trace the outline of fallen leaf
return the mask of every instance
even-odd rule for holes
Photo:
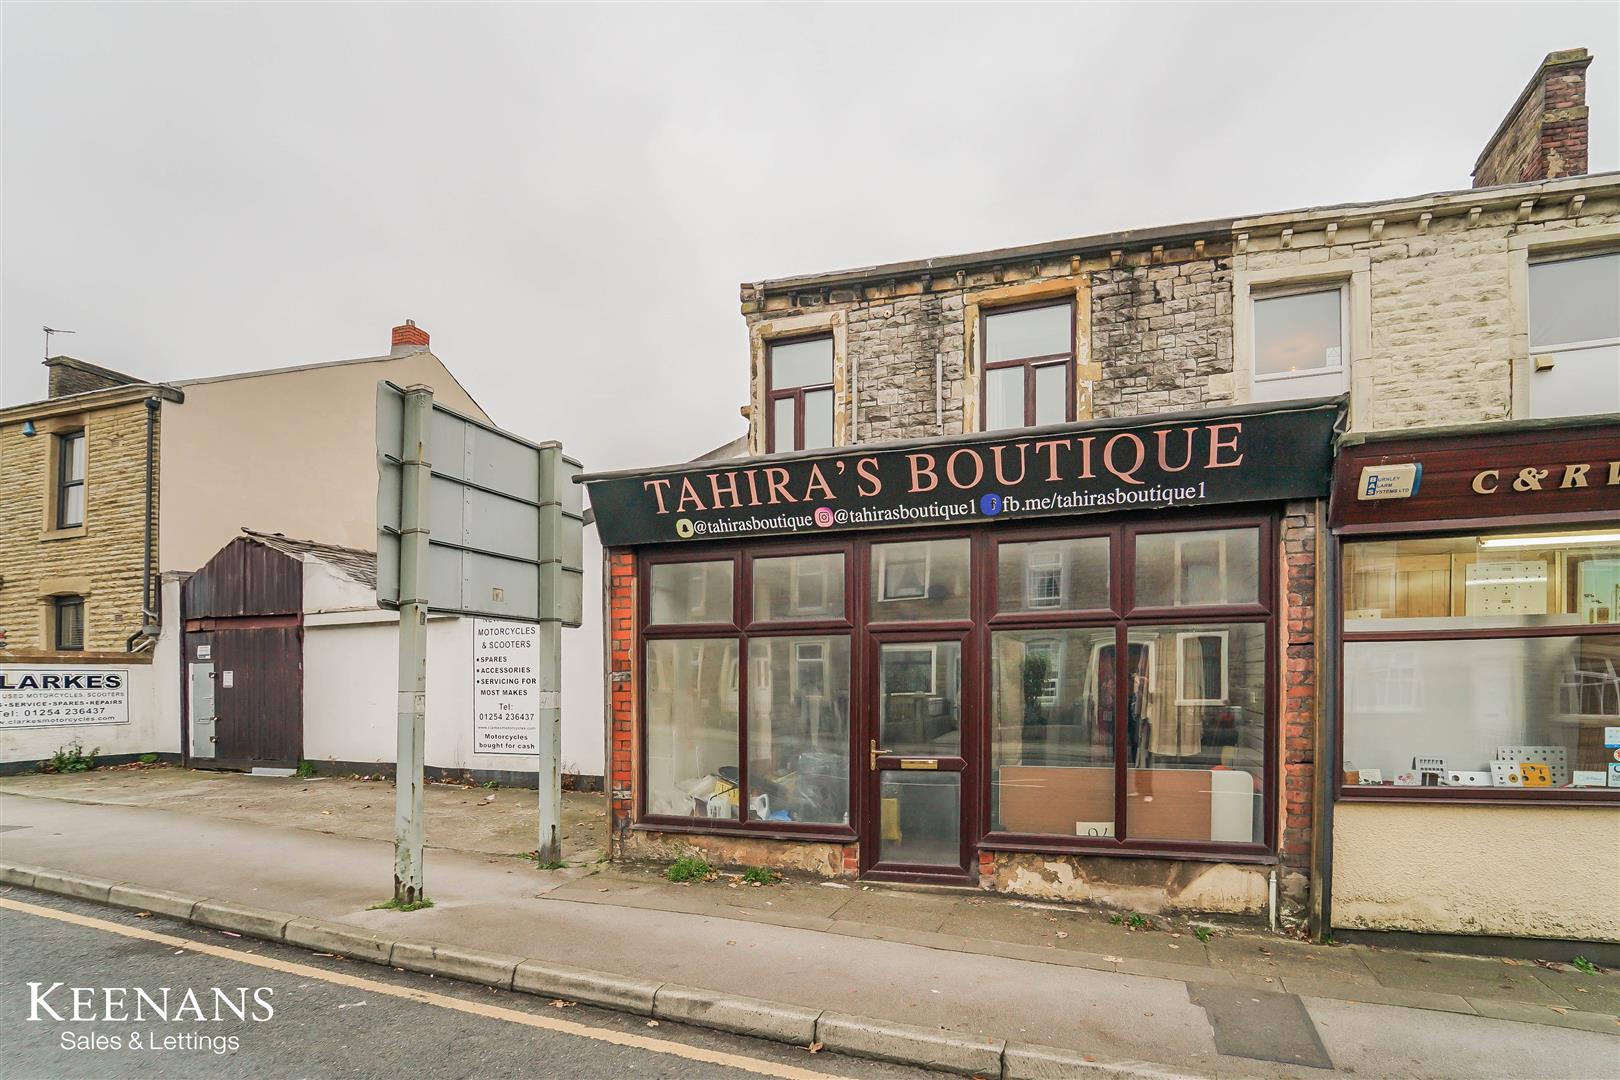
[[[1521,964],[1518,960],[1511,958],[1503,958],[1503,963],[1510,966],[1518,966]]]
[[[1548,1006],[1551,1010],[1561,1014],[1559,1015],[1567,1014],[1568,1010],[1567,1008],[1556,1006]]]
[[[659,1026],[659,1021],[655,1020],[649,1020],[645,1023],[647,1027],[655,1027]]]
[[[562,1009],[576,1006],[576,1002],[563,999],[554,999],[549,1002],[550,1007]]]
[[[1068,932],[1064,931],[1058,931],[1056,935],[1059,939],[1065,939],[1069,936]]]
[[[140,918],[147,918],[151,917],[151,913],[147,911],[142,911],[136,913],[135,917]]]
[[[807,1048],[808,1052],[813,1054],[818,1053],[823,1049],[824,1043],[815,1040],[814,1042],[810,1043]]]
[[[1178,945],[1173,943],[1169,943],[1167,948],[1174,949],[1178,949],[1181,947]]]
[[[226,930],[222,930],[221,933],[234,938],[240,938],[243,936],[239,933]]]
[[[1265,982],[1271,983],[1275,981],[1275,979],[1271,977],[1265,977]]]
[[[1122,963],[1124,962],[1123,958],[1112,956],[1106,956],[1102,958],[1106,961],[1104,962],[1115,963]]]
[[[1098,1059],[1092,1055],[1086,1054],[1081,1056],[1083,1060],[1089,1062],[1094,1062]]]

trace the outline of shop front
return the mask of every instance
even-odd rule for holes
[[[1332,922],[1342,928],[1620,942],[1620,423],[1606,417],[1485,426],[1347,439],[1338,456],[1331,518],[1341,542],[1343,673],[1339,802],[1334,811]]]
[[[794,867],[863,878],[972,884],[1043,896],[1100,899],[1156,911],[1174,907],[1263,912],[1274,874],[1294,850],[1296,886],[1307,871],[1315,521],[1328,482],[1338,399],[1219,413],[1196,413],[730,461],[586,477],[608,558],[615,853],[658,858],[694,849],[717,861]]]

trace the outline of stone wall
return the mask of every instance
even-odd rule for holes
[[[0,423],[0,473],[5,476],[6,507],[0,518],[0,627],[6,630],[8,657],[48,650],[51,594],[85,595],[85,651],[124,653],[127,638],[142,627],[146,407],[140,398],[119,404],[36,418],[37,435],[24,436],[21,416]],[[54,433],[83,427],[87,437],[86,512],[84,527],[57,531],[48,515],[54,478]]]
[[[966,374],[964,360],[964,298],[960,291],[894,297],[879,303],[851,306],[847,315],[847,354],[858,364],[858,440],[908,439],[962,433]],[[936,378],[943,369],[943,398],[936,397]]]
[[[1201,260],[1114,268],[1091,275],[1093,361],[1101,365],[1093,393],[1095,417],[1116,417],[1219,405],[1232,400],[1232,366],[1231,273],[1228,259]]]

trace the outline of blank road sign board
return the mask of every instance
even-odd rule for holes
[[[581,487],[572,480],[583,467],[561,452],[560,443],[535,443],[433,403],[426,455],[431,471],[427,527],[429,531],[428,602],[431,611],[536,622],[554,618],[571,627],[580,626],[583,600],[583,512]],[[399,606],[399,561],[404,390],[388,381],[380,381],[377,400],[378,494],[378,604],[390,608]],[[549,507],[561,511],[554,550],[548,550],[543,534]]]

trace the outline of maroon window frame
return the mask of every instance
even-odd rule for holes
[[[1482,788],[1365,786],[1345,784],[1343,771],[1345,726],[1344,694],[1341,688],[1334,705],[1337,715],[1334,769],[1338,774],[1337,795],[1343,801],[1366,802],[1512,805],[1562,805],[1620,804],[1620,788]],[[1344,672],[1344,647],[1355,642],[1381,642],[1620,635],[1620,623],[1505,628],[1458,628],[1454,630],[1418,630],[1356,631],[1341,630],[1337,637],[1339,671]],[[1345,584],[1343,572],[1344,547],[1361,539],[1367,542],[1478,536],[1482,530],[1505,534],[1515,530],[1526,531],[1537,523],[1524,519],[1511,519],[1469,528],[1450,528],[1417,532],[1360,532],[1340,545],[1340,612],[1344,611]],[[1606,527],[1606,521],[1565,522],[1560,527]]]
[[[834,381],[777,389],[774,383],[774,350],[780,346],[823,340],[833,342],[833,337],[828,332],[769,340],[767,344],[765,371],[765,405],[766,411],[767,453],[788,452],[804,449],[805,396],[807,392],[834,391]],[[778,432],[776,422],[776,402],[783,399],[791,399],[794,403],[794,430],[790,433]],[[834,407],[834,436],[829,445],[836,444],[836,401]],[[783,445],[785,438],[792,445]]]
[[[979,355],[981,374],[979,395],[980,431],[1000,430],[988,427],[988,391],[991,371],[1013,368],[1022,368],[1024,405],[1024,427],[1033,427],[1036,423],[1035,368],[1062,363],[1065,370],[1065,407],[1064,422],[1075,422],[1075,300],[1071,297],[1058,300],[1042,300],[1019,304],[990,307],[981,310],[979,318]],[[988,362],[987,320],[993,316],[1064,305],[1069,309],[1069,347],[1067,352]]]
[[[685,545],[673,552],[640,552],[637,570],[637,728],[635,822],[636,830],[855,843],[866,833],[869,773],[862,765],[874,704],[866,699],[877,638],[966,634],[964,698],[978,713],[963,716],[967,783],[963,786],[963,851],[1000,850],[1268,863],[1276,859],[1278,771],[1278,565],[1276,516],[1268,511],[1227,515],[1165,514],[1137,523],[1103,516],[1056,525],[998,528],[899,529],[818,543],[794,539]],[[1246,843],[1130,838],[1126,818],[1128,724],[1115,716],[1115,838],[990,832],[990,764],[986,734],[992,681],[977,672],[987,664],[992,630],[1115,628],[1116,685],[1124,685],[1129,628],[1139,625],[1215,626],[1252,622],[1264,626],[1263,843]],[[720,638],[737,640],[739,652],[738,724],[740,788],[748,792],[748,642],[754,637],[805,635],[850,636],[850,826],[751,820],[746,796],[739,799],[739,819],[724,821],[647,814],[646,645],[656,639]],[[1250,527],[1259,530],[1258,598],[1254,604],[1165,607],[1134,607],[1135,538],[1152,533],[1208,531]],[[1110,601],[1106,610],[997,613],[999,544],[1096,536],[1110,537]],[[938,621],[882,622],[871,619],[871,550],[877,544],[963,537],[971,539],[971,617]],[[752,621],[753,562],[759,559],[835,552],[844,554],[845,608],[842,618],[761,623]],[[729,623],[650,625],[650,569],[659,564],[732,561],[734,590]],[[877,855],[861,844],[863,871]],[[906,879],[908,874],[879,872],[870,876]],[[966,671],[967,657],[974,657],[975,673]],[[1129,707],[1121,694],[1115,709]]]

